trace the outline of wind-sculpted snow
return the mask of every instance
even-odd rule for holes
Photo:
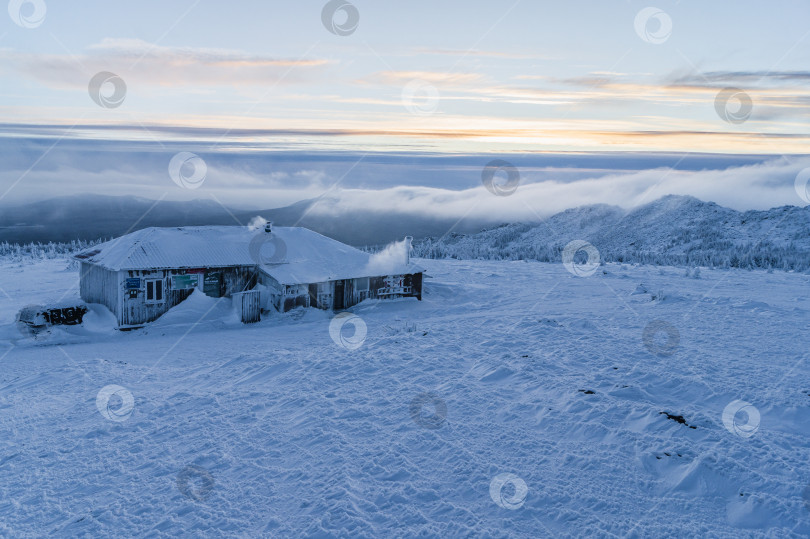
[[[592,206],[568,210],[537,224],[511,224],[469,235],[452,235],[442,238],[431,238],[413,244],[416,256],[439,258],[558,261],[566,244],[573,240],[585,240],[597,247],[603,261],[669,265],[775,269],[805,271],[810,268],[810,207],[787,206],[766,211],[739,212],[689,197],[669,196],[627,212],[612,206]]]
[[[259,324],[240,325],[225,300],[197,296],[143,331],[116,332],[100,310],[87,325],[25,339],[12,324],[16,309],[42,298],[75,297],[76,274],[57,259],[26,264],[0,262],[0,536],[21,536],[500,537],[797,537],[810,535],[810,513],[803,494],[810,483],[810,379],[807,362],[808,276],[797,273],[704,269],[698,279],[679,268],[634,267],[607,263],[590,277],[576,277],[558,262],[418,260],[427,270],[424,301],[364,302],[351,310],[366,326],[360,347],[341,346],[331,333],[333,313],[309,309],[267,316]]]

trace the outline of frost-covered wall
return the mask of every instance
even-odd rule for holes
[[[83,262],[80,265],[80,273],[79,277],[80,287],[80,296],[82,300],[88,303],[96,303],[104,305],[118,318],[120,318],[120,296],[121,290],[119,278],[120,278],[119,272],[111,271],[101,267]]]
[[[187,271],[180,269],[164,269],[160,270],[123,270],[119,282],[122,304],[118,318],[120,326],[138,326],[156,319],[183,301],[192,293],[193,289],[173,289],[172,284],[172,276],[185,275]],[[200,283],[198,287],[202,288],[206,273],[215,273],[222,277],[219,290],[212,295],[219,297],[229,297],[235,293],[251,289],[258,283],[255,268],[249,267],[233,267],[231,268],[215,268],[199,274]],[[163,284],[161,301],[149,300],[147,296],[147,282],[155,280]],[[138,287],[132,287],[127,284],[127,279],[138,279]]]
[[[259,279],[270,295],[269,304],[280,311],[285,312],[298,307],[313,307],[328,310],[337,310],[349,308],[367,299],[384,299],[398,297],[415,297],[421,300],[422,288],[422,273],[415,274],[363,277],[314,283],[283,285],[267,274],[262,273]]]

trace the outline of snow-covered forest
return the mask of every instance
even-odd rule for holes
[[[75,252],[100,243],[105,240],[98,240],[96,241],[79,241],[63,242],[33,243],[20,244],[5,242],[0,243],[0,259],[13,261],[34,260],[40,260],[64,258]]]
[[[616,207],[604,206],[583,207],[558,214],[540,223],[528,224],[508,224],[469,235],[449,234],[440,238],[428,238],[414,243],[414,256],[437,259],[500,260],[534,260],[544,262],[559,262],[565,245],[576,239],[588,241],[598,250],[601,261],[672,266],[789,270],[802,272],[810,270],[810,211],[806,208],[786,207],[763,211],[738,212],[689,197],[666,197],[660,200],[626,213]]]
[[[690,246],[680,253],[646,251],[632,248],[618,249],[599,249],[602,262],[614,262],[674,266],[756,269],[772,269],[802,271],[810,270],[810,255],[793,244],[783,247],[770,242],[735,244],[729,241],[718,241],[711,238],[704,238],[699,244]],[[556,262],[560,260],[567,242],[540,243],[522,242],[520,233],[535,228],[530,225],[506,225],[499,228],[468,236],[452,234],[445,238],[427,238],[414,244],[414,256],[422,258],[476,260],[533,260],[543,262]],[[673,238],[674,245],[681,238]]]

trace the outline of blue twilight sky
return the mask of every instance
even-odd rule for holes
[[[11,0],[0,24],[0,205],[80,192],[177,198],[211,196],[230,204],[274,207],[333,190],[406,190],[405,202],[414,200],[413,189],[432,190],[432,200],[480,188],[480,170],[491,158],[504,157],[521,169],[522,181],[540,189],[535,214],[582,203],[606,202],[626,205],[668,192],[691,194],[741,208],[804,203],[794,192],[793,179],[804,167],[810,133],[810,1],[753,2],[625,1],[388,2],[355,0],[327,17],[332,2],[99,1]],[[209,165],[204,187],[187,193],[167,179],[166,164],[176,151],[196,152]],[[742,179],[737,186],[707,182],[700,174],[728,171]],[[114,74],[116,79],[93,87],[91,81],[99,71]],[[405,203],[399,198],[378,197],[383,203]]]

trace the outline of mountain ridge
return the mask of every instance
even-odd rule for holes
[[[452,234],[442,238],[428,238],[415,243],[415,256],[434,258],[533,260],[559,262],[566,244],[574,240],[584,240],[596,247],[602,261],[648,263],[663,265],[760,268],[775,268],[789,270],[810,270],[810,207],[783,206],[765,210],[750,210],[742,212],[691,197],[669,195],[627,211],[615,206],[595,205],[566,210],[538,223],[514,223],[486,229],[474,234]]]

